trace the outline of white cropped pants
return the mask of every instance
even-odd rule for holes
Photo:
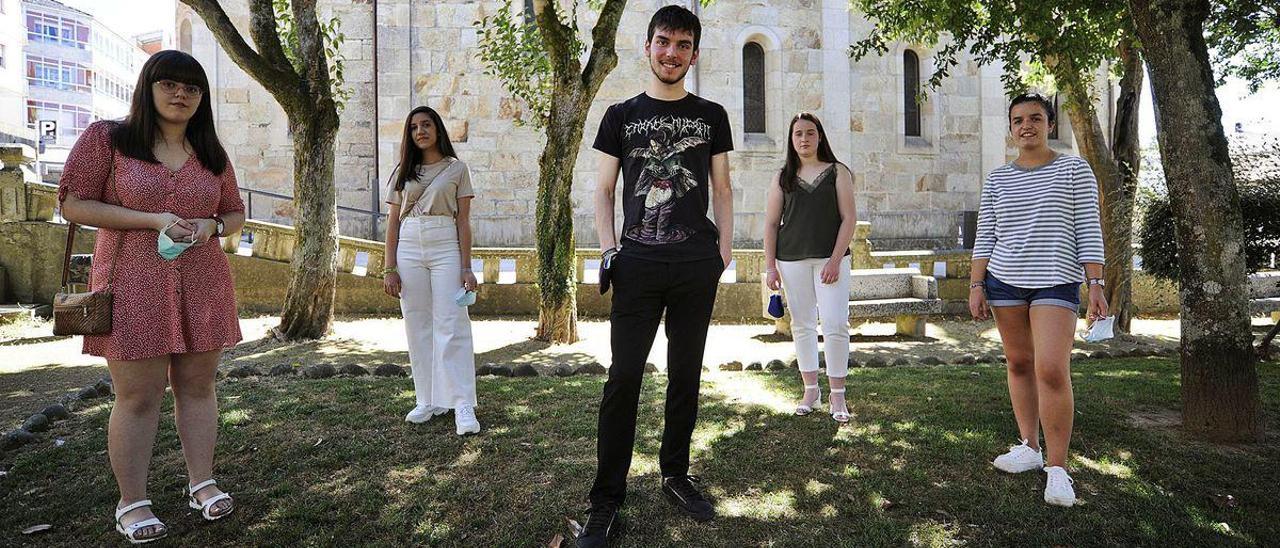
[[[829,284],[822,283],[820,273],[828,259],[817,258],[794,261],[777,261],[779,273],[784,287],[791,324],[792,333],[796,348],[798,368],[804,373],[818,370],[818,328],[820,319],[828,377],[842,378],[847,375],[850,342],[849,323],[850,257],[844,256],[841,262],[840,274],[836,282]]]
[[[461,286],[461,257],[455,220],[448,216],[423,216],[404,219],[400,227],[397,251],[397,265],[402,283],[400,302],[407,334],[408,346],[417,404],[453,409],[461,405],[476,405],[475,370],[472,330],[467,308],[456,305],[454,298]]]

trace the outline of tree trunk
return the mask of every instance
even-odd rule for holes
[[[294,187],[294,202],[298,208],[294,215],[295,241],[290,283],[277,333],[287,340],[320,338],[326,335],[331,325],[336,286],[337,244],[338,240],[336,198],[334,179],[334,146],[338,125],[334,109],[316,109],[316,111],[288,117],[293,131]]]
[[[573,229],[573,209],[570,197],[574,170],[582,136],[582,130],[589,105],[583,106],[581,99],[583,92],[576,78],[567,78],[557,84],[546,129],[547,140],[540,161],[540,174],[536,215],[539,304],[539,323],[536,335],[538,339],[558,343],[572,343],[578,340],[576,325],[577,318],[575,269],[576,251]]]
[[[1105,294],[1112,314],[1116,315],[1116,325],[1121,332],[1129,333],[1131,321],[1136,311],[1132,297],[1133,251],[1133,220],[1140,165],[1139,108],[1143,79],[1143,67],[1141,53],[1134,45],[1132,36],[1126,36],[1117,47],[1123,71],[1115,106],[1115,118],[1112,130],[1112,154],[1117,167],[1117,184],[1113,193],[1105,194],[1108,206],[1103,214],[1111,217],[1110,223],[1114,230],[1104,242],[1104,248],[1108,261],[1105,274],[1107,285]]]
[[[1213,79],[1202,28],[1209,11],[1208,0],[1130,0],[1130,8],[1150,71],[1162,160],[1174,215],[1180,272],[1181,325],[1181,380],[1183,428],[1193,435],[1214,441],[1256,441],[1262,438],[1263,426],[1249,312],[1241,212]]]
[[[1067,97],[1067,111],[1078,148],[1091,167],[1099,186],[1101,221],[1104,238],[1104,276],[1107,285],[1106,294],[1110,311],[1117,316],[1117,328],[1127,333],[1132,313],[1132,224],[1135,188],[1126,188],[1126,182],[1106,141],[1106,133],[1098,119],[1098,114],[1094,106],[1092,87],[1095,77],[1069,62],[1063,61],[1052,66],[1056,80]],[[1136,130],[1132,135],[1136,141]]]

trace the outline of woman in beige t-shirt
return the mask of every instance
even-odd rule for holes
[[[424,106],[413,109],[406,118],[400,162],[390,189],[383,289],[391,296],[399,298],[405,322],[417,406],[406,415],[407,422],[422,423],[453,409],[457,435],[479,432],[480,426],[475,414],[476,397],[473,340],[467,308],[457,303],[461,291],[474,291],[478,283],[470,268],[472,234],[469,217],[472,189],[468,167],[456,155],[438,112]]]

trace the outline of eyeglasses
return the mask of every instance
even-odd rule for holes
[[[196,97],[203,95],[203,89],[199,86],[188,84],[184,84],[170,80],[160,80],[155,82],[163,92],[169,95],[176,95],[179,90],[183,91],[187,96]]]

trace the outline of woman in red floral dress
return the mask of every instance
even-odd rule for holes
[[[64,217],[72,222],[99,227],[91,276],[92,288],[110,287],[114,295],[112,331],[107,335],[85,336],[83,352],[106,358],[116,395],[108,430],[108,454],[121,495],[116,510],[116,529],[134,544],[164,537],[169,530],[153,515],[146,497],[148,470],[167,382],[173,388],[175,420],[187,466],[189,503],[210,521],[232,512],[234,502],[211,481],[218,416],[214,377],[222,350],[241,340],[229,264],[217,237],[240,230],[245,218],[234,172],[214,130],[206,73],[194,58],[179,51],[162,51],[152,56],[144,66],[136,86],[129,116],[121,122],[98,121],[85,130],[68,157],[58,192]],[[116,263],[114,279],[108,280],[112,263]]]

